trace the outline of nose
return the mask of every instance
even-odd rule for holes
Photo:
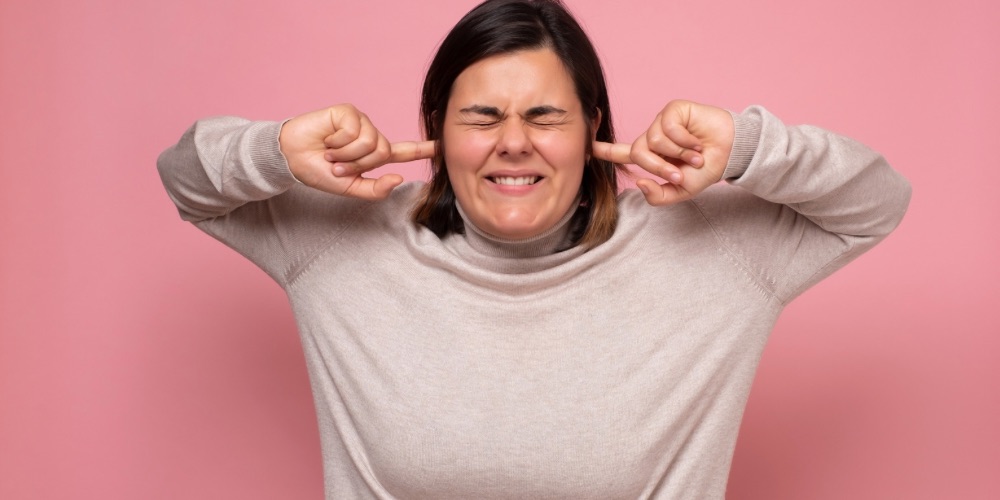
[[[511,120],[501,125],[500,136],[497,143],[496,151],[501,157],[505,157],[513,159],[528,156],[532,151],[532,144],[524,128],[524,124],[517,120]]]

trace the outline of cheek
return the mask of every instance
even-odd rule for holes
[[[469,171],[475,171],[484,166],[489,156],[495,149],[495,139],[490,134],[454,132],[445,131],[444,138],[444,157],[450,172]]]
[[[585,138],[580,134],[553,133],[551,134],[537,134],[531,139],[535,150],[553,167],[565,169],[580,168],[581,172],[587,150]]]

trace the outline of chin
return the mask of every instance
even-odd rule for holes
[[[527,239],[541,234],[549,229],[558,219],[553,220],[551,224],[547,225],[538,217],[519,214],[514,217],[504,217],[502,221],[495,219],[486,227],[480,226],[486,231],[495,236],[510,239]]]

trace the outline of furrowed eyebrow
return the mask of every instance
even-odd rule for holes
[[[531,119],[532,118],[536,118],[544,116],[559,115],[563,115],[567,113],[567,111],[548,105],[544,105],[531,108],[525,113],[525,118]]]
[[[495,118],[499,118],[503,115],[498,108],[489,106],[477,105],[473,105],[462,109],[461,108],[460,113],[465,114],[475,114],[487,116]]]

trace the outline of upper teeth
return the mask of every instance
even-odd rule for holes
[[[529,185],[533,184],[538,180],[538,176],[530,176],[528,177],[493,177],[494,182],[498,184],[505,185]]]

